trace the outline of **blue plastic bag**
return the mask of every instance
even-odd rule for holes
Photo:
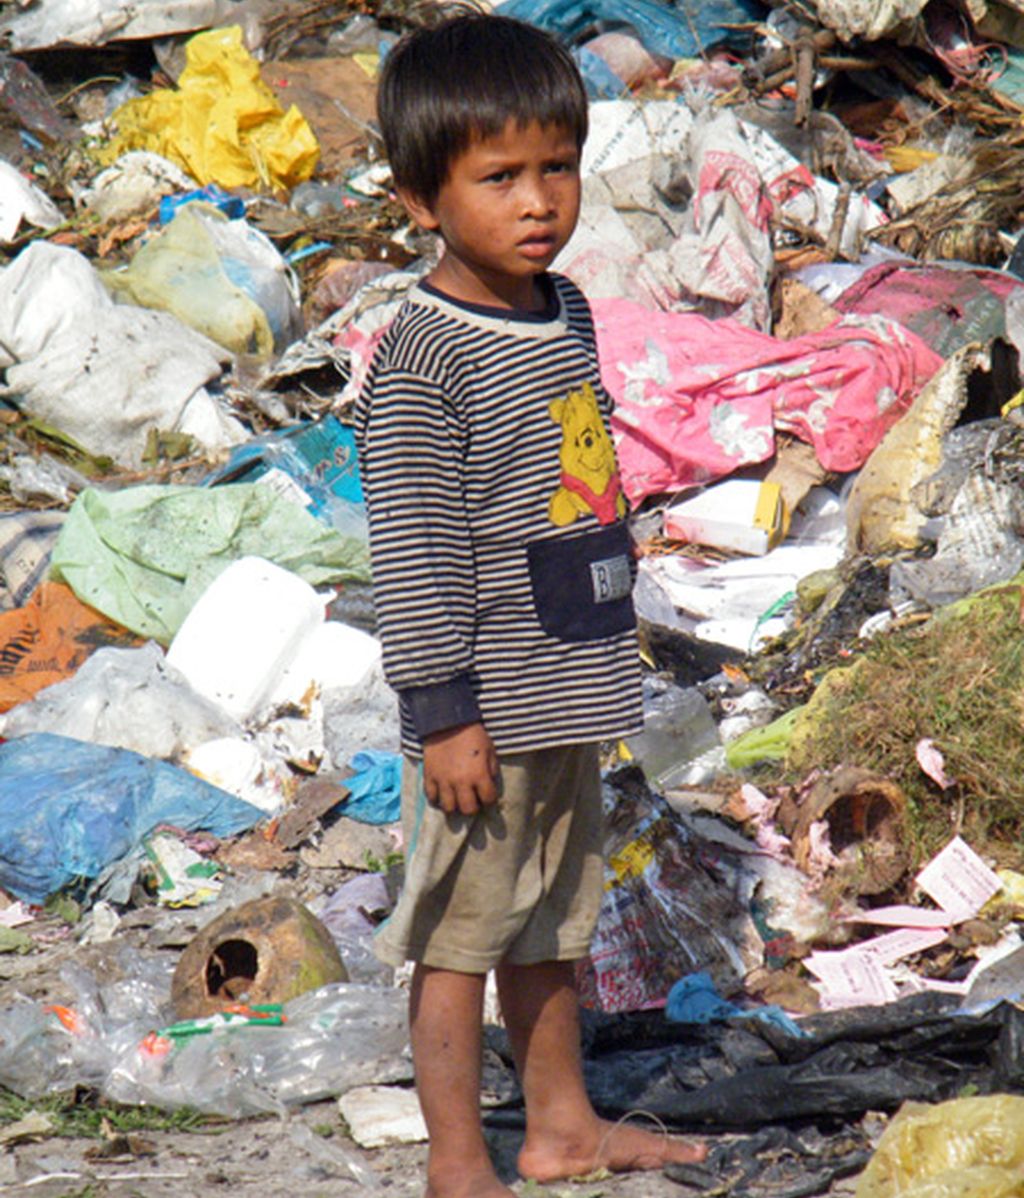
[[[48,733],[35,733],[0,744],[0,886],[26,902],[38,904],[79,879],[91,879],[132,850],[159,825],[168,824],[186,830],[206,830],[219,837],[231,836],[255,825],[265,814],[259,809],[173,765],[127,750],[107,747]]]
[[[343,782],[350,794],[342,809],[344,815],[361,822],[371,824],[395,823],[400,817],[400,805],[402,755],[374,750],[363,750],[353,756],[349,764],[355,772]]]
[[[589,31],[600,21],[614,27],[629,26],[649,52],[671,59],[696,57],[707,47],[734,35],[722,26],[764,19],[768,6],[755,0],[689,0],[684,9],[677,9],[656,0],[506,0],[498,9],[499,14],[536,25],[570,42]]]

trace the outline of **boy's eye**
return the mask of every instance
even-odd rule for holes
[[[564,160],[547,164],[545,169],[548,174],[560,174],[574,172],[577,168],[577,164],[575,160]]]
[[[492,173],[484,177],[484,182],[502,183],[510,180],[513,173],[509,170],[500,170]]]

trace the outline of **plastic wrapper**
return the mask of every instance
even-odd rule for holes
[[[320,420],[255,437],[234,450],[226,464],[207,480],[208,485],[242,481],[253,482],[261,480],[282,494],[291,496],[320,519],[345,535],[367,539],[366,518],[353,429],[341,423],[332,413]]]
[[[1006,1094],[961,1098],[930,1107],[909,1102],[887,1127],[869,1164],[857,1183],[856,1198],[1024,1198],[1024,1097]]]
[[[114,303],[90,262],[73,249],[38,240],[30,243],[0,275],[0,365],[6,369],[1,395],[16,397],[17,405],[75,440],[85,450],[140,468],[151,428],[191,435],[209,448],[221,448],[245,439],[240,422],[225,414],[204,385],[219,378],[228,353],[168,313]]]
[[[0,30],[15,50],[44,48],[56,45],[98,46],[114,39],[148,39],[215,25],[237,14],[237,0],[82,0],[47,0],[46,4],[4,5],[5,18],[0,23]]]
[[[680,11],[651,0],[557,0],[507,0],[500,8],[501,14],[537,25],[570,40],[602,21],[629,25],[650,52],[672,59],[696,56],[714,42],[728,40],[732,32],[724,26],[762,19],[764,8],[757,0],[714,0]]]
[[[195,1037],[167,1051],[138,1040],[123,1045],[124,1036],[113,1035],[110,1067],[102,1083],[103,1093],[114,1101],[171,1108],[184,1106],[231,1117],[283,1112],[289,1106],[318,1101],[372,1081],[411,1079],[411,1063],[401,1056],[407,1039],[405,1002],[402,994],[339,982],[285,1005],[286,1022],[280,1027],[243,1027]]]
[[[242,734],[237,724],[221,709],[192,690],[183,676],[168,663],[160,647],[153,642],[136,648],[100,648],[73,676],[46,688],[30,702],[23,702],[2,720],[2,734],[9,738],[36,732],[49,732],[111,747],[128,749],[155,758],[178,759],[193,747],[216,738]]]
[[[644,730],[627,742],[630,752],[639,759],[651,784],[662,789],[679,784],[690,761],[719,744],[718,731],[707,701],[695,687],[683,688],[658,677],[646,677],[644,681]]]
[[[875,40],[890,34],[900,25],[911,21],[920,14],[928,0],[815,0],[811,6],[816,13],[821,24],[836,31],[842,40],[847,42],[859,37]]]
[[[643,784],[639,769],[618,773],[605,787],[605,884],[602,905],[589,956],[577,969],[583,1005],[611,1013],[662,1007],[676,979],[701,969],[707,970],[724,994],[734,993],[746,971],[760,961],[763,948],[750,922],[747,898],[756,882],[742,858],[698,835]]]
[[[71,488],[77,491],[88,485],[88,480],[58,459],[48,455],[36,458],[29,454],[17,454],[9,464],[0,468],[0,478],[7,483],[13,498],[23,505],[30,505],[40,500],[65,505],[72,499]]]
[[[390,984],[395,971],[376,957],[372,948],[372,936],[377,925],[369,916],[391,910],[392,902],[384,875],[377,873],[360,873],[342,884],[330,894],[322,895],[310,905],[310,909],[328,929],[353,981]]]
[[[355,753],[364,750],[395,751],[400,742],[400,732],[397,697],[384,678],[382,666],[378,663],[357,686],[328,688],[323,694],[324,726],[325,743],[333,761],[340,765],[346,764]]]
[[[285,347],[301,329],[295,277],[268,238],[243,220],[230,220],[212,204],[194,201],[181,207],[163,231],[146,242],[138,251],[127,269],[104,274],[106,285],[117,296],[144,307],[165,310],[233,352],[264,358]]]
[[[90,655],[104,645],[128,645],[136,643],[136,638],[79,601],[68,588],[56,583],[42,582],[26,605],[0,615],[0,712],[20,706],[20,710],[41,691],[66,679],[86,664]],[[39,731],[39,726],[23,726],[21,731]],[[4,735],[13,736],[21,733],[9,730]]]
[[[942,365],[942,359],[915,335],[880,317],[847,318],[818,333],[806,333],[788,340],[777,339],[730,318],[713,321],[695,313],[653,312],[627,300],[599,300],[592,304],[604,382],[616,401],[613,425],[624,490],[632,501],[713,480],[773,456],[777,433],[786,432],[812,445],[819,462],[829,471],[846,472],[859,468]]]
[[[584,48],[588,53],[600,58],[620,81],[620,86],[633,87],[666,76],[672,61],[650,54],[638,39],[618,30],[601,34],[586,43]]]
[[[50,551],[58,536],[65,517],[62,511],[24,511],[0,514],[0,577],[6,590],[3,606],[7,608],[24,606],[43,579],[48,567]]]
[[[178,165],[201,184],[216,183],[228,188],[245,187],[268,190],[288,189],[312,176],[320,151],[312,130],[294,105],[285,113],[260,75],[258,62],[243,47],[241,27],[231,26],[202,33],[190,39],[186,49],[187,63],[175,89],[160,89],[122,106],[114,115],[120,132],[103,155],[110,162],[129,149],[154,150]]]
[[[139,150],[123,154],[117,162],[100,172],[79,198],[81,205],[103,221],[118,222],[149,212],[167,197],[193,187],[193,181],[177,166],[161,156],[152,152]]]
[[[17,235],[23,220],[36,227],[47,229],[58,225],[64,220],[61,213],[43,191],[23,177],[12,164],[0,160],[0,242],[9,244]]]

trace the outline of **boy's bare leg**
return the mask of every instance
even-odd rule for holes
[[[429,1134],[428,1182],[424,1198],[514,1198],[513,1192],[497,1179],[483,1138],[480,1111],[482,1011],[485,975],[459,973],[417,965],[413,977],[410,1004],[410,1030],[418,1095]]]
[[[577,996],[572,962],[549,962],[528,966],[502,965],[497,972],[499,995],[526,1102],[527,1132],[517,1165],[522,1176],[547,1181],[587,1174],[598,1168],[621,1171],[661,1168],[665,1163],[701,1161],[706,1155],[706,1146],[698,1140],[689,1142],[630,1124],[614,1124],[598,1118],[589,1101],[583,1081]]]

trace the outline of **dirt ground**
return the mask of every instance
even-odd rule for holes
[[[83,1154],[97,1142],[62,1138],[17,1147],[0,1157],[0,1193],[48,1198],[213,1198],[219,1193],[237,1198],[263,1198],[300,1192],[304,1198],[339,1198],[344,1195],[377,1194],[405,1198],[423,1195],[426,1148],[422,1144],[362,1151],[341,1132],[336,1105],[329,1101],[299,1109],[287,1120],[240,1121],[198,1133],[166,1132],[145,1133],[154,1154],[121,1160],[92,1161]],[[697,1192],[658,1174],[634,1174],[593,1181],[545,1186],[528,1185],[515,1180],[514,1161],[519,1136],[505,1132],[488,1134],[499,1172],[518,1194],[570,1198],[690,1198]],[[354,1179],[347,1163],[351,1158],[374,1173],[377,1185],[364,1186]],[[827,1193],[835,1198],[854,1194],[854,1180],[836,1183]]]
[[[3,1116],[0,1112],[0,1194],[45,1198],[214,1198],[219,1192],[235,1198],[258,1198],[299,1193],[305,1198],[339,1198],[344,1195],[375,1194],[411,1198],[423,1194],[426,1147],[422,1144],[363,1150],[348,1137],[335,1100],[295,1108],[284,1121],[275,1117],[208,1122],[195,1131],[145,1129],[131,1134],[115,1155],[103,1156],[104,1140],[55,1134],[36,1142],[5,1143]],[[65,968],[70,962],[89,971],[98,979],[115,979],[125,959],[135,951],[176,960],[181,948],[210,917],[209,909],[177,910],[147,906],[127,911],[112,939],[102,944],[80,944],[83,926],[71,930],[54,916],[29,926],[39,946],[26,955],[0,954],[0,1013],[20,995],[35,1002],[75,1004],[75,992]],[[539,1187],[517,1181],[515,1166],[521,1131],[489,1128],[488,1139],[500,1174],[518,1194],[572,1198],[690,1198],[699,1192],[660,1175],[640,1174]],[[286,888],[311,892],[335,875],[316,870]],[[838,1183],[828,1193],[836,1198],[853,1194],[853,1181]],[[731,1137],[707,1137],[711,1144],[728,1141]]]

